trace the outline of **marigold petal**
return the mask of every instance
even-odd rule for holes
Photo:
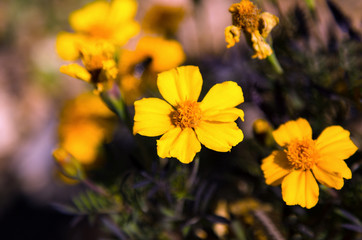
[[[261,168],[264,174],[265,180],[268,185],[276,186],[280,184],[285,176],[290,173],[292,169],[289,163],[285,152],[281,151],[273,151],[270,155],[262,160],[262,163]]]
[[[233,108],[240,104],[244,101],[243,93],[241,87],[237,85],[237,83],[230,81],[225,81],[227,82],[220,83],[213,86],[209,91],[201,102],[200,105],[201,110],[207,114],[206,112],[210,110],[225,109]]]
[[[135,107],[134,125],[133,129],[133,133],[151,137],[154,136],[158,136],[163,134],[169,130],[173,127],[169,115],[173,109],[168,103],[160,99],[156,98],[146,98],[139,100],[134,103]]]
[[[158,75],[157,84],[159,90],[164,99],[174,106],[177,106],[179,102],[182,102],[187,100],[196,102],[200,94],[203,80],[198,67],[196,66],[183,66],[163,72]]]
[[[115,28],[113,31],[112,39],[116,45],[123,45],[125,44],[133,37],[137,34],[138,34],[140,30],[140,26],[137,22],[133,21],[131,21],[121,27]]]
[[[355,153],[358,149],[355,144],[351,141],[350,137],[350,132],[344,129],[340,126],[330,126],[325,129],[316,140],[316,147],[321,157],[327,159],[327,158],[334,159],[338,158],[339,159],[346,159]]]
[[[304,118],[300,118],[295,121],[289,121],[284,124],[283,124],[277,129],[273,131],[273,136],[276,142],[282,147],[289,143],[293,140],[298,139],[300,140],[304,138],[311,139],[312,139],[312,130],[307,120],[303,119]]]
[[[111,3],[108,16],[108,25],[116,27],[119,27],[119,25],[126,23],[130,20],[134,19],[133,18],[136,14],[137,8],[138,6],[137,1],[131,0],[113,0]]]
[[[203,120],[221,122],[231,122],[235,121],[239,117],[242,119],[240,120],[244,120],[244,111],[240,109],[236,108],[229,108],[231,109],[213,110],[215,111],[210,110],[202,113],[202,116]]]
[[[82,8],[75,11],[70,14],[69,21],[72,28],[77,32],[89,32],[90,29],[95,26],[99,26],[105,23],[105,21],[109,13],[109,3],[106,1],[96,1],[88,4],[83,7]]]
[[[58,54],[62,59],[70,61],[75,60],[79,58],[79,52],[78,43],[81,39],[81,38],[78,34],[63,32],[62,32],[57,35],[56,42],[56,50]]]
[[[181,162],[186,164],[191,162],[194,158],[195,154],[201,150],[201,145],[196,136],[194,131],[190,128],[186,128],[181,130],[181,128],[174,128],[169,131],[162,136],[160,140],[157,141],[157,151],[159,156],[164,158],[165,157],[173,157],[177,158]]]
[[[325,169],[321,166],[314,165],[312,168],[313,173],[316,179],[322,184],[328,187],[338,189],[338,190],[342,188],[344,184],[344,182],[343,178],[341,174],[337,172],[332,172]]]
[[[90,82],[91,78],[91,74],[83,67],[75,63],[67,65],[65,65],[61,66],[59,70],[60,70],[60,72],[68,75],[75,78],[86,81],[86,82]]]
[[[350,169],[347,165],[344,160],[339,159],[339,158],[328,157],[326,158],[320,158],[316,164],[318,167],[323,169],[328,172],[333,173],[337,173],[343,177],[343,178],[350,179],[352,178],[352,173]]]
[[[311,208],[317,204],[318,200],[319,192],[319,188],[317,183],[313,175],[310,170],[304,171],[300,171],[292,171],[289,175],[285,176],[282,182],[282,193],[283,199],[287,205],[299,205],[303,207]]]
[[[235,122],[222,123],[218,122],[213,122],[201,121],[195,129],[198,138],[203,145],[210,149],[221,152],[225,152],[230,151],[231,148],[236,145],[243,140],[244,135]]]

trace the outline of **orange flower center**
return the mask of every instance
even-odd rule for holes
[[[315,142],[311,139],[304,139],[302,140],[295,140],[290,143],[285,151],[287,155],[287,158],[290,163],[295,169],[308,170],[315,164],[317,157],[317,153],[315,145]]]
[[[251,1],[247,0],[242,0],[240,3],[232,4],[228,11],[232,13],[232,17],[233,25],[240,27],[249,32],[253,32],[253,31],[258,29],[261,10],[256,7]]]
[[[181,127],[182,129],[187,128],[193,128],[197,126],[201,118],[201,110],[198,102],[185,101],[177,106],[175,111],[172,112],[170,117],[173,124],[178,127]]]
[[[112,30],[104,25],[98,24],[100,25],[96,24],[91,27],[90,28],[89,34],[93,37],[98,38],[104,39],[108,39],[111,38],[112,34]]]

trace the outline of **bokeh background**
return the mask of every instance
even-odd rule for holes
[[[242,86],[245,96],[245,102],[242,107],[245,111],[245,121],[242,126],[246,139],[252,137],[252,122],[259,118],[266,118],[276,124],[299,116],[310,117],[314,119],[318,116],[330,123],[343,123],[343,127],[353,132],[354,141],[360,149],[362,140],[362,102],[361,98],[362,78],[362,47],[361,43],[362,15],[362,1],[354,0],[337,1],[333,0],[316,0],[315,12],[311,12],[304,0],[287,0],[255,1],[266,10],[280,17],[281,24],[273,30],[274,48],[281,64],[288,73],[286,85],[282,88],[277,83],[271,84],[265,78],[278,79],[267,62],[251,59],[252,52],[243,37],[237,47],[227,50],[224,38],[224,28],[231,24],[231,17],[227,10],[230,5],[237,1],[225,0],[139,0],[139,7],[136,19],[141,22],[146,11],[154,4],[163,4],[184,7],[185,15],[177,33],[177,38],[184,48],[187,58],[186,63],[199,65],[204,78],[214,82],[230,80],[236,81]],[[60,111],[66,101],[91,88],[85,83],[66,76],[59,72],[59,67],[64,63],[57,55],[55,49],[55,39],[59,31],[70,30],[68,19],[69,14],[90,1],[86,0],[0,0],[0,207],[0,239],[97,239],[97,229],[86,222],[75,224],[72,217],[61,213],[52,208],[52,203],[67,201],[80,190],[80,186],[66,184],[57,176],[55,164],[51,154],[57,144],[57,129]],[[317,86],[332,103],[326,105],[312,90]],[[280,99],[275,99],[271,90],[284,90],[290,87],[290,91]],[[360,157],[355,161],[357,170],[361,161]],[[317,129],[322,129],[321,125],[314,124]],[[353,184],[360,184],[362,181],[357,181]]]

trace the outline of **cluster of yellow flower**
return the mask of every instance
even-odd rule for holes
[[[61,67],[59,71],[93,84],[97,93],[108,91],[116,86],[120,91],[125,103],[134,105],[135,111],[133,133],[151,137],[162,136],[157,142],[157,152],[160,158],[176,158],[183,163],[190,163],[201,149],[201,144],[210,149],[221,152],[229,151],[243,140],[243,133],[235,122],[239,118],[244,121],[244,112],[236,107],[244,101],[242,89],[235,82],[227,81],[213,86],[202,100],[198,101],[203,82],[198,66],[187,66],[177,67],[186,59],[181,45],[176,41],[165,38],[172,32],[168,24],[163,31],[156,28],[158,33],[168,33],[163,36],[144,36],[140,38],[134,50],[127,50],[123,46],[140,31],[140,26],[133,20],[138,4],[133,0],[113,0],[112,2],[96,1],[73,13],[70,17],[70,24],[76,33],[60,33],[57,40],[57,49],[60,56],[67,60],[76,60],[80,58],[84,66],[73,63]],[[358,149],[349,138],[349,132],[338,126],[327,127],[321,134],[317,140],[313,140],[311,127],[304,118],[285,123],[271,133],[275,140],[284,150],[277,150],[263,160],[261,165],[267,184],[275,186],[281,184],[283,199],[289,205],[300,205],[307,208],[313,207],[318,201],[319,189],[315,179],[324,185],[338,189],[343,187],[343,178],[350,179],[352,173],[344,161]],[[229,48],[239,41],[241,29],[250,39],[257,58],[263,59],[272,54],[272,48],[264,41],[272,29],[278,22],[278,18],[270,13],[260,11],[250,0],[243,0],[230,6],[229,10],[232,14],[233,25],[225,28],[225,37]],[[98,136],[103,139],[109,134],[109,128],[98,129],[93,121],[83,119],[84,114],[76,124],[77,132],[69,131],[68,121],[60,126],[61,147],[78,158],[86,162],[95,157],[93,151],[99,142],[90,142],[92,138],[79,139],[79,131]],[[146,98],[134,101],[142,95],[142,85],[147,80],[137,75],[136,65],[149,60],[147,67],[147,76],[157,76],[157,80],[152,80],[157,87],[164,100],[156,98]],[[92,105],[87,109],[90,117],[93,108],[97,109],[95,115],[107,117],[112,113]],[[147,30],[153,29],[148,19]],[[270,125],[260,124],[265,129]]]

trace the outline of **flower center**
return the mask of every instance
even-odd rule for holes
[[[304,139],[302,140],[295,140],[290,143],[285,151],[287,155],[287,158],[289,162],[295,169],[308,170],[315,164],[317,157],[317,152],[315,146],[315,142],[311,139]]]
[[[90,27],[90,29],[89,34],[94,37],[96,38],[107,39],[111,38],[112,34],[112,30],[110,28],[103,25],[100,25],[96,24]]]
[[[198,102],[184,101],[186,102],[181,103],[177,106],[175,111],[174,111],[170,114],[171,120],[174,125],[183,129],[186,128],[193,128],[197,126],[201,118],[201,110]]]
[[[251,32],[258,29],[259,23],[260,14],[261,10],[256,7],[251,1],[247,0],[242,0],[240,3],[232,4],[228,11],[232,13],[232,17],[233,25],[240,27],[249,32]]]

